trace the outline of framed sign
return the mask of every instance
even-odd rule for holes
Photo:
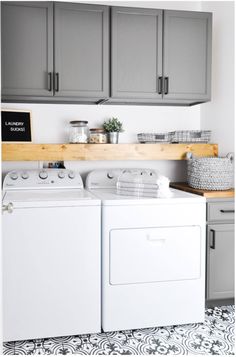
[[[21,110],[1,109],[1,126],[2,142],[32,142],[31,119],[31,111],[27,110]]]

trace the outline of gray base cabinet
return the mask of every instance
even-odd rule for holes
[[[213,300],[233,298],[234,296],[234,226],[233,222],[234,208],[234,202],[231,200],[219,200],[215,201],[207,201],[207,217],[208,221],[207,228],[207,285],[206,294],[208,300]]]

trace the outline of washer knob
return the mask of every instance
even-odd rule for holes
[[[10,174],[10,178],[13,180],[17,180],[18,179],[18,175],[17,172],[13,172]]]
[[[29,177],[28,173],[27,172],[23,172],[21,176],[23,180],[24,179],[28,179]]]
[[[115,177],[111,174],[113,173],[108,172],[107,174],[107,178],[112,179]]]
[[[65,178],[65,174],[64,171],[59,171],[58,176],[61,180],[62,179]]]
[[[68,173],[68,177],[71,179],[74,179],[75,177],[75,175],[73,171],[71,171]]]
[[[44,171],[40,171],[39,174],[39,178],[43,179],[47,179],[48,175],[47,171],[43,170]]]

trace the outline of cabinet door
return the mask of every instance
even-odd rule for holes
[[[108,7],[83,4],[57,3],[55,5],[55,96],[86,97],[93,97],[104,98],[108,96],[108,81],[109,65],[108,60],[109,56],[108,49],[108,33],[109,27],[108,14],[109,16]]]
[[[207,266],[208,270],[207,275],[207,299],[213,299],[230,298],[234,297],[234,224],[223,224],[221,225],[209,225],[208,228],[207,241],[208,247]]]
[[[210,99],[211,67],[211,38],[212,16],[210,13],[206,13],[178,11],[164,11],[164,65],[164,98],[169,99],[184,99],[205,100]]]
[[[1,57],[2,65],[2,95],[51,96],[53,95],[52,86],[52,82],[53,62],[53,7],[52,3],[44,2],[6,2],[2,4],[1,16],[2,18],[2,53]]]
[[[162,97],[161,91],[159,78],[162,74],[162,10],[154,10],[130,8],[124,8],[116,7],[112,9],[111,68],[111,96],[114,98],[141,98],[154,99]]]

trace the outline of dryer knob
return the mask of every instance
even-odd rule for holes
[[[17,180],[18,179],[18,175],[17,172],[13,172],[10,174],[10,178],[13,180]]]
[[[68,176],[70,179],[74,179],[75,177],[75,173],[72,171],[71,170],[68,174]]]
[[[61,179],[65,178],[65,173],[62,171],[61,170],[58,174],[58,177]]]
[[[43,170],[44,171],[40,171],[39,174],[39,178],[43,179],[47,179],[48,175],[47,171]]]
[[[23,172],[21,175],[22,179],[28,179],[29,177],[28,173],[27,172]]]

